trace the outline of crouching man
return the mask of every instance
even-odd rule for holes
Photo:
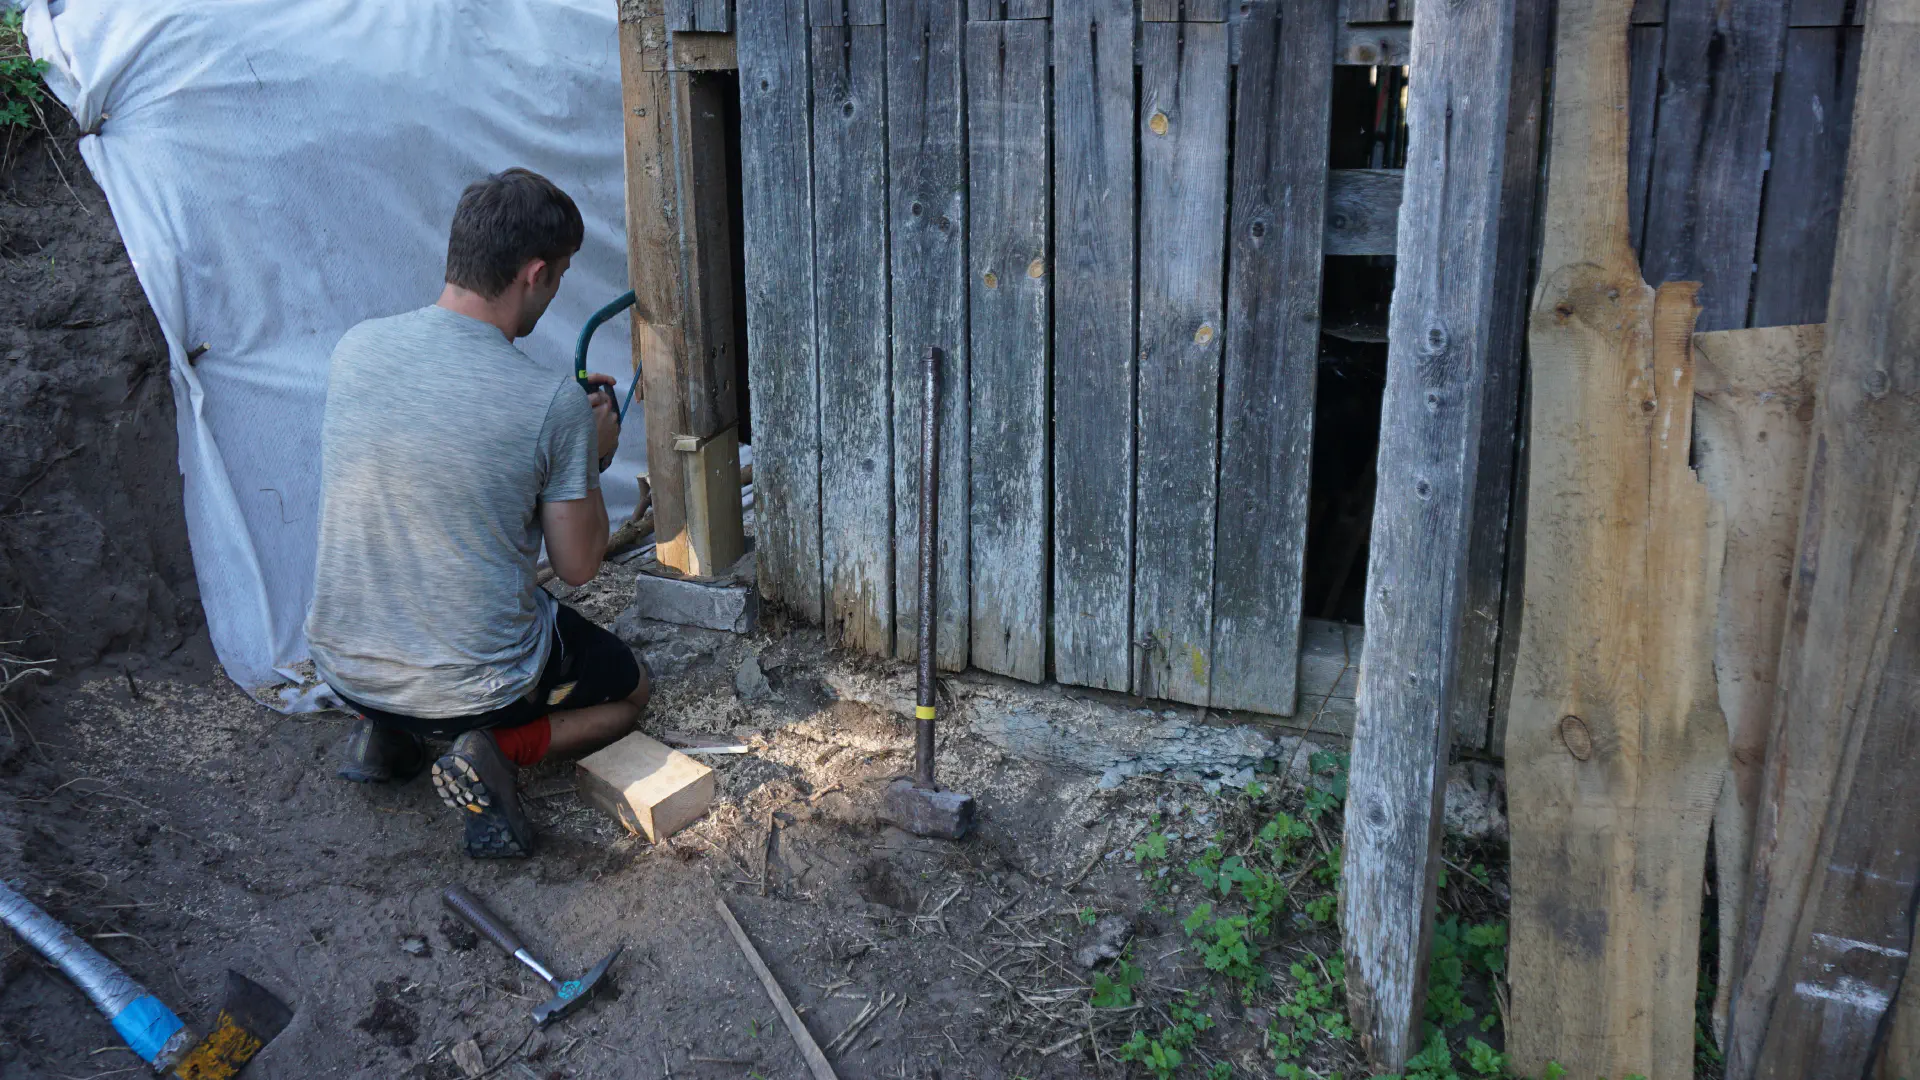
[[[525,856],[534,838],[516,793],[516,767],[597,750],[633,730],[650,694],[647,674],[624,643],[536,586],[536,563],[543,541],[556,576],[574,586],[592,579],[604,556],[610,528],[598,477],[619,443],[610,385],[585,395],[570,374],[538,364],[511,343],[534,330],[583,239],[582,216],[566,193],[538,174],[515,168],[469,185],[459,201],[451,229],[443,294],[432,306],[359,324],[342,337],[332,356],[322,434],[322,495],[314,601],[305,626],[316,670],[358,716],[339,774],[357,783],[408,780],[427,765],[426,737],[454,740],[432,766],[435,790],[465,821],[465,850],[473,857]]]

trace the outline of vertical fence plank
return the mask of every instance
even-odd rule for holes
[[[1129,688],[1136,304],[1135,248],[1134,37],[1133,0],[1059,0],[1052,23],[1055,249],[1051,270],[1054,280],[1053,459],[1062,466],[1054,473],[1052,644],[1056,677],[1064,683],[1119,690]]]
[[[1491,724],[1505,590],[1509,531],[1529,295],[1545,107],[1544,93],[1551,34],[1549,0],[1513,0],[1512,59],[1502,171],[1493,293],[1496,309],[1487,344],[1480,450],[1469,541],[1456,694],[1451,726],[1455,745],[1476,750],[1491,747]]]
[[[1222,319],[1230,68],[1225,23],[1149,23],[1143,27],[1140,102],[1140,274],[1138,448],[1135,543],[1134,622],[1143,650],[1135,693],[1202,705],[1209,703],[1219,382]]]
[[[730,0],[693,0],[692,25],[690,29],[697,32],[726,33],[731,30],[731,7]]]
[[[1920,61],[1920,0],[1873,0],[1868,16],[1830,297],[1824,374],[1817,394],[1803,510],[1754,848],[1753,876],[1728,1039],[1728,1077],[1865,1076],[1903,979],[1908,986],[1920,865],[1920,818],[1911,811],[1920,782],[1920,743],[1913,720],[1920,704],[1920,416],[1920,206],[1920,112],[1912,105],[1911,78]]]
[[[1642,280],[1627,228],[1628,0],[1561,0],[1558,16],[1551,149],[1539,287],[1529,326],[1531,399],[1525,601],[1505,745],[1513,861],[1508,1046],[1516,1072],[1537,1076],[1552,1059],[1571,1076],[1671,1075],[1692,1061],[1700,912],[1708,826],[1725,766],[1726,733],[1714,696],[1712,642],[1716,566],[1708,539],[1709,496],[1689,470],[1695,284],[1673,282],[1655,291]]]
[[[1048,27],[1044,21],[972,22],[967,28],[966,80],[969,178],[969,246],[971,514],[972,618],[970,641],[973,666],[1034,682],[1045,678],[1048,527],[1049,248]]]
[[[1760,326],[1814,323],[1825,321],[1857,78],[1860,44],[1859,31],[1842,27],[1789,29],[1778,98],[1768,180],[1756,264],[1752,325]]]
[[[816,266],[815,280],[820,366],[822,552],[827,626],[834,640],[872,653],[891,653],[893,621],[892,483],[886,239],[885,42],[882,26],[813,27],[812,32]]]
[[[741,171],[750,384],[755,419],[755,533],[759,588],[764,598],[814,623],[822,620],[819,478],[820,460],[819,409],[814,325],[813,216],[811,175],[809,35],[805,0],[739,0],[741,19],[737,38],[741,94]]]
[[[1752,838],[1776,693],[1776,677],[1792,576],[1814,398],[1825,343],[1822,325],[1725,330],[1695,335],[1695,454],[1701,478],[1717,500],[1725,543],[1716,625],[1715,657],[1718,697],[1729,734],[1728,774],[1715,816],[1714,839],[1720,963],[1713,1013],[1716,1037],[1723,1040],[1752,854]]]
[[[970,588],[968,549],[968,354],[966,336],[964,117],[961,93],[962,21],[958,5],[947,0],[891,0],[887,16],[887,85],[893,333],[896,355],[906,362],[921,356],[929,345],[942,350],[936,650],[937,664],[948,671],[964,668],[967,662]],[[915,362],[896,363],[893,386],[896,655],[907,659],[918,649],[917,518],[920,455],[921,371]]]
[[[1647,199],[1650,186],[1654,141],[1654,126],[1659,101],[1659,78],[1665,31],[1661,25],[1634,25],[1629,32],[1630,74],[1628,156],[1629,223],[1631,242],[1636,252],[1644,250]]]
[[[1210,695],[1213,706],[1291,715],[1295,706],[1314,388],[1317,362],[1335,11],[1334,0],[1252,0],[1243,23],[1236,112],[1214,607],[1214,640]]]
[[[1457,670],[1488,368],[1512,365],[1511,357],[1493,358],[1489,350],[1501,298],[1494,290],[1500,242],[1515,0],[1421,4],[1415,18],[1408,112],[1409,144],[1393,294],[1365,613],[1366,644],[1361,665],[1346,824],[1343,918],[1349,1006],[1373,1067],[1397,1072],[1420,1044],[1431,917],[1439,867],[1441,828]]]
[[[1782,0],[1729,0],[1725,4],[1682,3],[1668,10],[1642,264],[1646,282],[1656,286],[1668,281],[1700,281],[1701,331],[1746,327],[1775,83],[1784,31],[1785,6]]]

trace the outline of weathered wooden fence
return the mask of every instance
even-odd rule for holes
[[[1295,711],[1315,366],[1319,352],[1320,276],[1328,227],[1328,107],[1336,58],[1376,60],[1404,45],[1404,32],[1343,33],[1334,0],[1269,0],[1237,5],[1132,0],[739,0],[743,187],[763,591],[801,616],[825,621],[840,642],[877,653],[915,650],[915,594],[912,584],[919,393],[912,359],[929,346],[943,355],[939,653],[947,665],[1285,715]],[[1353,194],[1334,219],[1341,251],[1379,240],[1382,195]],[[1344,190],[1397,193],[1391,176],[1341,179]]]

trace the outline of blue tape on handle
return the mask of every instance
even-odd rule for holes
[[[128,1046],[144,1060],[152,1064],[170,1038],[184,1026],[182,1021],[154,996],[146,995],[135,1000],[112,1019],[113,1025]]]

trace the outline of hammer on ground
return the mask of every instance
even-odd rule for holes
[[[939,443],[938,379],[941,350],[930,346],[925,350],[918,528],[919,614],[915,776],[893,780],[885,793],[884,816],[900,828],[917,835],[953,839],[962,838],[972,826],[975,808],[973,796],[942,789],[934,780],[934,753],[936,710],[935,654],[936,612],[936,545],[938,517]]]
[[[544,1027],[571,1011],[591,994],[624,947],[618,946],[579,980],[560,980],[532,955],[513,931],[464,886],[455,885],[446,889],[442,896],[443,904],[461,919],[508,955],[526,965],[555,991],[554,996],[532,1009],[532,1018],[537,1025]]]
[[[229,970],[222,1006],[210,1033],[200,1036],[138,982],[38,906],[0,882],[0,920],[70,978],[104,1014],[128,1046],[160,1074],[183,1080],[230,1080],[288,1024],[293,1012],[263,987]]]

